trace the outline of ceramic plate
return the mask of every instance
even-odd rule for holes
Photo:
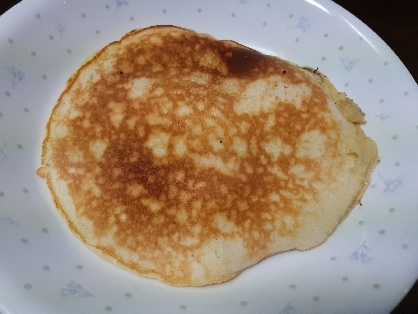
[[[57,1],[25,0],[0,17],[0,314],[44,313],[234,313],[388,313],[406,294],[418,275],[418,127],[418,92],[416,83],[398,58],[382,40],[356,18],[331,1],[323,0],[269,0],[265,1],[245,0],[219,1],[200,0],[168,1],[99,0],[91,1],[77,0]],[[251,47],[319,70],[327,75],[340,91],[344,91],[359,104],[366,114],[365,132],[378,144],[381,161],[373,173],[371,183],[362,200],[323,245],[305,252],[287,252],[273,256],[250,268],[230,282],[197,288],[168,286],[152,279],[141,278],[104,261],[86,248],[69,230],[54,206],[44,181],[34,174],[40,163],[41,146],[48,117],[68,78],[89,55],[133,29],[157,24],[171,24],[210,34],[220,39],[231,39]]]

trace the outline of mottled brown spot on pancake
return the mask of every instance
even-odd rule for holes
[[[65,119],[66,137],[48,137],[44,143],[44,166],[53,168],[60,180],[64,181],[75,207],[75,213],[69,213],[58,194],[56,203],[66,214],[69,220],[84,219],[92,224],[92,234],[87,234],[75,223],[74,229],[86,242],[126,267],[139,273],[157,277],[169,283],[199,285],[211,280],[221,281],[237,274],[242,268],[216,275],[206,263],[209,248],[214,247],[216,257],[218,243],[234,243],[240,239],[241,257],[253,263],[275,252],[271,247],[274,237],[297,240],[308,219],[318,213],[306,213],[306,206],[323,202],[322,187],[337,184],[336,170],[344,168],[345,160],[337,156],[341,155],[341,118],[336,119],[329,105],[329,97],[318,83],[305,71],[278,58],[266,56],[230,41],[221,41],[176,28],[157,28],[135,31],[99,52],[75,74],[54,111],[48,126],[48,134],[52,133],[67,106],[76,113]],[[83,158],[76,158],[67,151],[81,151]],[[129,39],[139,35],[140,44]],[[228,262],[224,269],[235,269]],[[199,275],[213,279],[195,279]],[[219,253],[221,262],[228,259]],[[128,251],[129,258],[119,256]],[[323,165],[333,159],[333,165]]]

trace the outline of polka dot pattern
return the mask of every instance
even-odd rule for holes
[[[362,24],[354,24],[363,36],[342,22],[335,24],[332,13],[343,16],[344,12],[324,4],[332,14],[327,17],[316,7],[302,0],[297,6],[292,1],[264,2],[241,0],[220,3],[215,9],[208,1],[189,1],[186,8],[171,2],[154,1],[152,6],[143,6],[141,2],[121,0],[91,1],[75,5],[62,1],[40,6],[34,4],[33,10],[24,16],[16,10],[16,20],[25,20],[31,26],[22,34],[0,22],[3,35],[0,64],[0,253],[14,248],[9,254],[28,258],[17,262],[0,258],[0,279],[4,276],[1,269],[16,269],[24,263],[26,268],[15,284],[29,306],[37,303],[41,292],[56,297],[65,314],[71,313],[66,304],[88,304],[95,309],[93,314],[106,312],[125,313],[140,308],[151,314],[159,306],[154,297],[156,293],[171,301],[173,312],[199,313],[242,312],[259,312],[256,287],[280,292],[280,298],[269,298],[276,313],[308,313],[313,306],[318,313],[326,313],[330,302],[338,302],[330,291],[344,291],[347,297],[355,290],[362,289],[362,301],[371,296],[384,301],[392,288],[391,280],[375,271],[376,264],[384,268],[397,263],[388,262],[387,252],[392,252],[391,257],[411,271],[418,248],[413,244],[418,232],[409,214],[418,208],[413,199],[406,197],[418,182],[412,173],[418,153],[409,143],[418,139],[418,121],[416,117],[417,86],[407,80],[396,57],[374,38],[369,38]],[[269,259],[241,275],[243,279],[208,288],[211,293],[201,293],[207,304],[215,304],[210,312],[187,291],[181,295],[152,280],[140,278],[104,263],[97,256],[89,255],[78,241],[70,236],[66,226],[50,203],[49,195],[40,191],[39,179],[34,174],[33,160],[39,160],[39,143],[43,131],[41,127],[65,82],[81,61],[102,46],[135,28],[153,24],[178,24],[193,29],[203,29],[214,36],[229,39],[240,38],[245,45],[256,41],[258,46],[297,63],[316,68],[330,77],[339,90],[343,91],[365,110],[367,133],[377,141],[382,159],[372,178],[367,194],[338,228],[332,239],[314,250],[322,257],[313,260],[309,251],[299,253],[294,257],[285,253],[272,257],[274,266],[269,266]],[[381,50],[377,55],[368,42],[372,42]],[[326,275],[316,278],[312,269]],[[359,273],[368,273],[367,279],[360,278]],[[103,282],[116,284],[103,288]],[[241,287],[237,282],[252,283]],[[209,27],[216,21],[216,27]],[[393,83],[393,77],[400,81]]]

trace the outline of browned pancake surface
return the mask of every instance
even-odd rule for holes
[[[344,117],[343,106],[352,106],[357,116],[364,117],[358,108],[336,92],[322,75],[298,67],[280,59],[266,56],[248,48],[229,41],[218,41],[208,36],[173,27],[163,26],[130,32],[120,41],[111,44],[99,52],[72,77],[51,116],[43,149],[43,168],[57,205],[65,215],[74,231],[90,246],[106,258],[142,275],[153,277],[174,285],[200,285],[226,280],[265,257],[283,250],[309,248],[323,242],[341,220],[360,198],[378,157],[375,147],[360,129]]]

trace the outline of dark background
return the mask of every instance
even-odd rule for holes
[[[418,83],[418,0],[400,0],[396,1],[376,0],[333,0],[337,3],[353,14],[362,21],[384,40],[388,44],[401,60]],[[416,283],[405,298],[395,309],[392,314],[418,313],[418,283]],[[0,0],[0,15],[20,1],[15,0]]]

